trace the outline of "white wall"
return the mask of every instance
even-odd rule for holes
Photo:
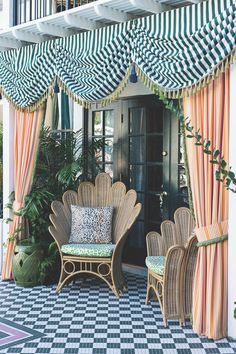
[[[138,79],[138,82],[136,83],[131,83],[129,82],[123,92],[121,93],[120,98],[138,96],[145,95],[149,95],[153,93]]]
[[[0,29],[5,29],[9,28],[10,25],[12,20],[10,17],[11,17],[11,9],[10,11],[13,1],[11,0],[2,0],[2,11],[0,13]]]
[[[230,191],[229,210],[229,237],[228,248],[229,252],[228,269],[228,285],[229,289],[228,296],[228,335],[236,339],[236,320],[233,316],[233,312],[235,307],[234,303],[236,300],[236,194],[231,192]],[[236,111],[236,89],[235,91],[236,83],[236,62],[231,67],[231,73],[230,114],[230,161],[229,165],[232,166],[233,171],[236,171]]]

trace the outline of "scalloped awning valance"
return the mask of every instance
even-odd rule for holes
[[[173,97],[179,97],[185,93],[192,92],[208,82],[228,65],[235,55],[236,39],[236,4],[234,0],[209,0],[199,4],[174,10],[76,35],[25,47],[0,53],[0,90],[17,108],[22,109],[26,108],[33,109],[46,98],[56,80],[61,87],[76,100],[80,103],[86,105],[95,101],[109,102],[118,97],[128,80],[132,63],[136,64],[138,75],[151,88],[155,86]]]

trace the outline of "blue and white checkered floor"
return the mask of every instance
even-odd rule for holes
[[[199,338],[192,330],[190,324],[181,329],[177,322],[171,322],[168,328],[164,328],[160,309],[157,302],[153,302],[152,305],[145,306],[145,290],[146,284],[144,278],[127,275],[129,290],[120,300],[116,299],[107,287],[100,281],[88,280],[83,283],[80,279],[74,284],[64,288],[59,296],[55,294],[55,286],[43,287],[37,287],[30,289],[16,287],[13,282],[9,283],[5,282],[0,283],[0,317],[4,318],[42,333],[43,337],[1,350],[0,353],[43,353],[84,354],[88,353],[101,354],[142,354],[175,353],[184,354],[197,353],[201,354],[206,353],[223,353],[227,354],[236,353],[236,343],[225,339],[217,342],[211,341],[205,338]]]

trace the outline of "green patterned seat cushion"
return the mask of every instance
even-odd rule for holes
[[[71,255],[87,257],[111,257],[114,249],[116,245],[110,244],[66,244],[61,247],[61,249],[62,253]]]
[[[152,271],[160,275],[162,275],[164,274],[165,264],[165,257],[163,256],[147,256],[145,262],[147,267]]]

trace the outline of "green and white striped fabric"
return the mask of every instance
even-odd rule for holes
[[[55,60],[55,41],[47,41],[42,43],[24,47],[19,50],[14,50],[2,52],[0,54],[0,85],[3,90],[3,94],[11,100],[16,105],[22,107],[30,106],[37,102],[46,93],[48,88],[54,79],[56,71]]]
[[[2,91],[16,106],[25,107],[34,106],[46,96],[48,88],[57,77],[59,83],[73,98],[78,100],[82,103],[104,100],[108,97],[115,99],[127,80],[130,66],[134,61],[141,79],[146,78],[148,83],[156,85],[162,90],[168,92],[176,92],[193,87],[201,83],[204,78],[208,79],[226,58],[232,58],[235,52],[236,42],[236,5],[235,0],[209,0],[202,3],[143,18],[56,40],[30,46],[17,50],[9,51],[0,53],[0,84]]]

